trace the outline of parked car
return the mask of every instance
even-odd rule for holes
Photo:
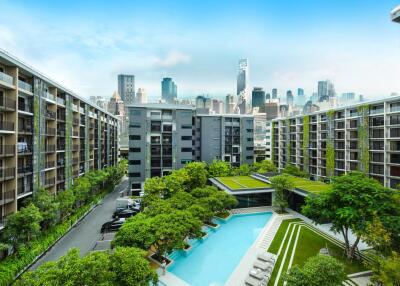
[[[116,218],[118,219],[114,219],[103,224],[101,228],[101,233],[107,232],[116,231],[122,226],[125,221],[125,218]]]
[[[122,209],[124,210],[115,211],[113,215],[113,218],[128,218],[137,214],[139,211],[135,209]]]

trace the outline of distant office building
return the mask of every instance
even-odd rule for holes
[[[108,106],[108,100],[107,100],[101,96],[90,96],[90,102],[97,106],[98,107],[102,109],[107,110]]]
[[[212,101],[210,97],[205,95],[200,95],[196,97],[196,110],[198,113],[205,114],[210,114],[212,110]]]
[[[310,97],[310,101],[313,103],[319,102],[318,101],[318,93],[315,92],[314,91]]]
[[[146,92],[144,88],[139,88],[136,95],[136,101],[134,102],[141,104],[147,103],[147,96]]]
[[[255,161],[258,162],[266,159],[267,137],[267,123],[266,114],[264,113],[255,113],[254,116],[254,153]]]
[[[319,102],[328,101],[333,97],[335,96],[335,90],[333,84],[333,83],[328,80],[324,80],[326,81],[319,81],[318,84],[318,100]]]
[[[278,92],[276,88],[273,88],[272,91],[272,99],[277,99],[278,97]]]
[[[224,112],[224,105],[223,101],[217,99],[213,99],[212,102],[212,113],[215,114],[223,114]]]
[[[302,105],[304,105],[306,101],[306,98],[304,93],[304,89],[300,88],[298,88],[297,91],[297,101],[296,99],[297,104]]]
[[[266,93],[266,101],[269,101],[271,98],[271,94],[270,93]]]
[[[293,94],[291,90],[288,90],[286,94],[286,101],[287,105],[292,106],[293,106],[294,102],[294,98]]]
[[[260,113],[265,112],[265,106],[266,100],[265,91],[260,87],[254,87],[253,91],[252,92],[252,106],[253,108],[258,107]]]
[[[289,112],[289,107],[286,103],[286,106],[285,104],[281,104],[279,107],[279,117],[283,117],[288,116]]]
[[[243,59],[239,60],[238,70],[237,81],[237,92],[238,98],[241,94],[248,103],[250,101],[249,90],[249,67],[248,60],[246,59]]]
[[[121,74],[119,75],[118,76],[118,93],[121,97],[122,100],[127,104],[133,103],[135,100],[135,76],[133,75],[125,75]]]
[[[351,92],[347,93],[342,93],[341,99],[345,101],[353,101],[357,98],[356,97],[355,93]]]
[[[271,120],[278,117],[279,113],[279,107],[278,103],[274,102],[268,102],[265,107],[266,117],[267,120]]]
[[[309,114],[320,110],[319,106],[315,104],[310,100],[306,102],[303,108],[303,114]]]
[[[225,104],[225,113],[228,114],[233,114],[235,110],[235,105],[236,105],[235,101],[235,97],[232,95],[228,94],[226,97]]]
[[[177,97],[177,87],[172,78],[163,78],[162,82],[161,83],[162,95],[162,99],[166,101],[165,102],[169,103],[173,103],[176,101]]]

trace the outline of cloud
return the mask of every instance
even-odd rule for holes
[[[181,64],[185,64],[190,62],[190,56],[186,54],[176,51],[171,51],[163,58],[159,58],[154,61],[154,65],[155,67],[159,66],[160,67],[172,67]]]

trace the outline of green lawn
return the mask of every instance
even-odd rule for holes
[[[271,188],[271,185],[263,182],[259,180],[253,178],[249,176],[234,176],[230,177],[218,177],[214,179],[216,179],[223,184],[232,190],[244,189],[261,188]]]
[[[315,232],[303,226],[300,229],[299,225],[288,226],[292,222],[303,222],[299,219],[293,219],[289,220],[284,220],[274,238],[268,250],[268,251],[277,255],[282,244],[283,245],[270,280],[269,285],[274,285],[277,276],[282,263],[284,263],[281,274],[287,271],[290,259],[294,249],[295,241],[298,231],[299,235],[292,265],[293,266],[297,264],[302,266],[308,258],[318,254],[321,248],[328,247],[331,255],[341,261],[345,266],[346,273],[349,274],[367,270],[365,267],[360,261],[349,261],[345,258],[343,249]],[[284,237],[288,227],[290,227],[289,231],[284,242]],[[288,250],[284,261],[283,262],[284,253],[288,247]],[[281,276],[278,285],[283,285],[282,277]],[[293,229],[292,239],[290,239],[292,232]]]
[[[312,193],[317,193],[329,190],[330,186],[329,185],[319,181],[313,181],[308,179],[291,176],[293,180],[294,186],[299,189]]]

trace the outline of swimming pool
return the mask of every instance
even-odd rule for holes
[[[190,242],[192,249],[187,253],[180,251],[173,252],[170,256],[175,262],[167,269],[172,273],[192,286],[219,286],[224,284],[249,248],[253,243],[273,214],[269,212],[263,212],[261,213],[233,215],[228,221],[216,220],[220,227],[216,230],[210,230],[207,238],[203,241],[198,240]]]

